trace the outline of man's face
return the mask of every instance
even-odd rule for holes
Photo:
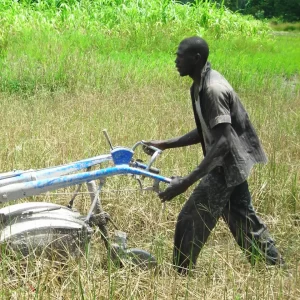
[[[188,52],[187,46],[183,44],[180,44],[178,48],[176,53],[176,57],[175,64],[180,76],[189,76],[193,74],[196,66],[195,56]]]

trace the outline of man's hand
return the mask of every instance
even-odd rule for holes
[[[165,150],[166,148],[165,141],[157,140],[152,140],[150,141],[143,141],[143,142],[146,146],[143,146],[143,150],[146,154],[151,155],[153,155],[154,151],[153,149],[146,147],[149,146],[152,146],[161,150]]]
[[[178,195],[184,192],[188,189],[189,185],[186,182],[183,177],[182,177],[176,176],[178,177],[172,177],[172,180],[168,187],[167,186],[166,190],[158,194],[162,202],[169,201],[171,200]]]

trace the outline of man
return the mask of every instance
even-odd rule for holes
[[[183,40],[179,45],[175,64],[180,76],[188,76],[194,81],[190,90],[194,115],[197,128],[182,136],[173,139],[147,142],[148,145],[154,146],[162,150],[186,146],[201,143],[204,159],[191,173],[183,177],[175,177],[166,190],[159,194],[162,202],[170,200],[184,192],[192,185],[201,179],[179,214],[175,231],[173,261],[179,272],[184,273],[196,264],[196,260],[211,231],[220,217],[222,216],[240,247],[246,254],[250,262],[254,264],[257,259],[262,257],[268,264],[281,265],[283,261],[265,225],[256,214],[252,205],[247,180],[251,169],[254,164],[267,162],[266,156],[248,116],[237,95],[226,79],[210,67],[208,60],[209,48],[205,40],[195,36]]]

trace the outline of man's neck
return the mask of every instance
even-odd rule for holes
[[[194,83],[198,85],[200,85],[204,69],[206,64],[203,65],[197,68],[196,69],[193,75],[191,76],[190,76],[193,80]]]
[[[193,80],[194,84],[199,85],[201,84],[202,76],[203,78],[203,73],[205,70],[206,62],[205,64],[196,69],[195,74],[194,74],[191,76],[190,76],[192,79]]]

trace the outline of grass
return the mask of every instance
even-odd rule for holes
[[[291,23],[281,22],[274,21],[270,23],[271,28],[275,31],[292,32],[299,32],[300,30],[300,23],[298,22]]]
[[[177,215],[192,189],[167,204],[166,212],[162,212],[158,197],[154,193],[133,191],[138,185],[129,177],[108,178],[103,194],[103,206],[118,226],[129,234],[129,247],[138,247],[153,251],[159,262],[158,270],[144,271],[130,267],[119,269],[110,264],[98,231],[94,235],[90,254],[78,261],[71,258],[62,264],[33,256],[18,260],[4,253],[1,257],[0,294],[2,299],[298,299],[300,295],[299,282],[299,199],[300,131],[299,60],[300,38],[298,34],[279,36],[267,34],[266,24],[217,10],[207,3],[196,6],[184,6],[172,1],[122,1],[93,1],[62,1],[60,6],[53,1],[21,2],[2,1],[0,27],[0,98],[1,104],[0,165],[1,171],[47,167],[108,152],[109,148],[101,132],[103,128],[107,129],[114,145],[130,146],[140,139],[166,138],[182,134],[195,127],[189,97],[190,79],[180,79],[174,67],[174,52],[181,39],[189,35],[200,34],[206,38],[211,48],[210,60],[213,67],[225,75],[241,97],[258,132],[269,158],[268,165],[255,167],[250,178],[250,184],[254,205],[270,229],[289,266],[290,275],[275,268],[268,268],[259,264],[252,269],[234,242],[224,223],[220,221],[200,255],[195,273],[190,277],[179,277],[170,266],[174,228]],[[165,151],[158,163],[163,175],[183,175],[192,170],[202,158],[198,145],[189,148]],[[26,200],[50,201],[67,204],[72,188],[53,193]],[[84,212],[88,210],[89,199],[82,193],[75,207]]]

